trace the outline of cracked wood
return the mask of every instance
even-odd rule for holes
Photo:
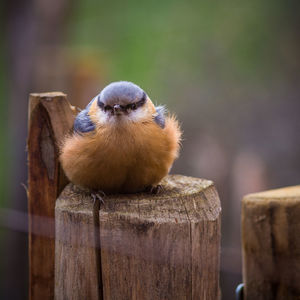
[[[65,299],[72,295],[71,299],[83,299],[92,294],[99,293],[95,299],[160,299],[218,299],[220,295],[219,285],[220,245],[220,216],[221,210],[219,198],[216,189],[211,181],[176,175],[166,176],[162,183],[164,191],[156,196],[142,193],[123,195],[110,195],[106,196],[99,212],[95,212],[95,208],[91,206],[91,197],[89,192],[72,184],[68,185],[57,200],[56,211],[57,240],[56,251],[56,299]],[[81,244],[81,248],[75,252],[69,243]],[[92,238],[95,232],[99,234],[99,244],[95,244],[97,240]],[[96,227],[96,231],[92,225],[97,223],[96,216],[101,228]],[[86,203],[90,203],[87,212]],[[100,290],[96,289],[100,283]]]

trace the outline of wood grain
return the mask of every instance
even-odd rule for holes
[[[70,184],[62,193],[56,202],[55,214],[56,230],[55,255],[55,300],[74,299],[91,299],[95,300],[102,299],[102,294],[100,288],[101,281],[100,274],[99,230],[99,202],[92,199],[90,193]]]
[[[102,271],[104,299],[219,299],[219,293],[220,205],[218,195],[211,181],[204,180],[181,176],[168,176],[163,182],[164,191],[161,195],[153,196],[125,195],[108,199],[105,206],[100,211],[100,236]]]
[[[86,294],[82,294],[83,286],[86,293],[95,293],[96,282],[103,282],[99,292],[99,299],[103,294],[103,299],[204,299],[210,299],[214,300],[220,298],[219,281],[220,234],[220,214],[221,210],[219,198],[212,182],[206,180],[174,175],[166,177],[162,182],[164,190],[161,194],[155,195],[144,194],[112,195],[105,196],[104,201],[99,212],[100,232],[97,228],[100,239],[99,249],[100,263],[92,249],[87,250],[91,244],[93,231],[91,224],[98,222],[92,219],[91,204],[88,213],[85,208],[87,203],[91,201],[90,195],[85,190],[80,191],[71,184],[67,186],[58,201],[56,210],[60,209],[61,197],[65,198],[64,216],[59,213],[56,218],[57,232],[65,230],[67,244],[79,243],[84,248],[78,251],[80,259],[76,259],[76,254],[70,246],[59,243],[56,254],[56,278],[66,282],[63,289],[56,280],[57,299],[63,299],[61,295],[73,295],[64,299],[88,299]],[[96,281],[97,275],[94,267],[97,264],[101,273]],[[81,224],[88,228],[77,231]],[[74,275],[74,268],[78,269],[78,275]],[[89,269],[91,273],[89,277],[85,276]],[[87,241],[87,231],[91,235]],[[64,218],[64,224],[59,220]],[[90,284],[92,277],[94,284]],[[75,229],[65,229],[71,227]]]
[[[31,94],[29,100],[28,133],[29,131],[27,144],[28,150],[28,202],[29,224],[29,296],[30,300],[53,299],[54,295],[54,211],[55,201],[61,191],[67,183],[66,179],[58,161],[58,146],[64,136],[72,127],[74,118],[76,114],[76,109],[70,105],[63,93],[57,92],[53,93]]]
[[[279,189],[248,195],[244,197],[242,207],[242,232],[243,264],[243,274],[245,286],[244,296],[246,300],[253,299],[275,300],[280,299],[300,299],[300,222],[300,186],[295,186],[286,188]]]

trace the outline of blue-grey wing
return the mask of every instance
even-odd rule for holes
[[[90,117],[88,113],[88,110],[84,109],[78,114],[74,122],[74,131],[78,133],[84,133],[89,132],[95,130],[95,126]]]
[[[155,107],[156,109],[156,114],[154,118],[154,121],[163,129],[165,126],[165,116],[166,110],[164,106],[159,106]]]
[[[92,104],[97,98],[97,97],[98,96],[94,97],[86,107],[86,108],[79,113],[76,118],[74,122],[74,131],[78,133],[84,133],[89,132],[95,130],[95,126],[90,117],[88,113],[89,109]]]

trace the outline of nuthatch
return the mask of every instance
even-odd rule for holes
[[[165,116],[165,109],[161,106],[155,106],[145,92],[138,86],[130,82],[122,81],[112,83],[105,87],[77,116],[74,123],[74,133],[66,138],[61,149],[60,161],[67,176],[72,183],[95,190],[111,193],[130,193],[139,192],[156,186],[169,171],[175,159],[178,155],[181,132],[177,121],[174,116]]]

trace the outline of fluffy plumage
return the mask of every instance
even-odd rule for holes
[[[93,189],[111,193],[125,193],[142,191],[147,187],[157,185],[163,177],[167,175],[178,153],[181,133],[178,123],[173,115],[164,117],[164,107],[155,107],[144,91],[134,84],[126,82],[117,82],[109,85],[96,97],[90,102],[86,109],[79,114],[74,123],[74,133],[65,139],[61,149],[60,160],[67,176],[73,183]]]

